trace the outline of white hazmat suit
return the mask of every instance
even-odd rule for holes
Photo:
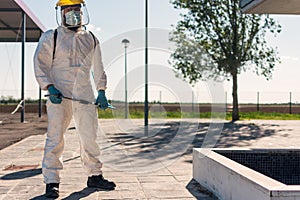
[[[93,71],[95,84],[97,90],[105,90],[107,81],[102,62],[100,46],[98,40],[92,36],[91,32],[81,29],[76,32],[60,25],[57,29],[56,49],[54,55],[54,31],[50,30],[44,33],[41,37],[34,56],[34,70],[36,78],[40,86],[43,90],[47,90],[47,86],[52,84],[61,92],[63,96],[87,101],[91,102],[95,101],[95,98],[91,82],[91,70]],[[48,128],[43,161],[42,165],[44,178],[45,183],[60,183],[59,172],[63,167],[62,158],[62,154],[64,146],[64,135],[73,116],[75,121],[76,130],[80,139],[81,158],[82,164],[88,176],[97,175],[102,174],[101,168],[102,164],[98,158],[100,152],[96,140],[98,128],[97,108],[93,105],[88,105],[65,99],[64,98],[61,104],[53,104],[49,99],[47,102]]]

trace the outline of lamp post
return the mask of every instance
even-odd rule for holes
[[[25,119],[25,99],[24,95],[25,95],[24,89],[25,77],[25,52],[26,34],[26,13],[24,12],[22,12],[22,62],[21,60],[22,64],[21,86],[21,102],[22,107],[21,114],[21,123],[23,123]]]
[[[129,118],[128,117],[128,109],[127,94],[127,47],[128,47],[130,42],[129,40],[125,38],[125,39],[122,40],[122,44],[124,44],[125,56],[125,119]]]
[[[145,93],[144,110],[144,126],[147,127],[148,127],[148,93],[148,0],[145,0]]]

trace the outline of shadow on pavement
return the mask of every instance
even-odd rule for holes
[[[87,187],[83,189],[83,190],[71,193],[70,195],[62,199],[63,200],[76,200],[86,197],[95,192],[99,191],[98,189],[94,188],[89,188]]]
[[[211,126],[211,123],[207,122],[198,122],[200,123],[186,121],[181,123],[170,121],[165,123],[161,123],[150,125],[154,128],[151,131],[155,133],[148,136],[142,136],[138,137],[133,133],[140,133],[144,131],[139,128],[134,130],[129,134],[123,132],[108,134],[108,138],[111,145],[106,148],[112,148],[116,147],[129,152],[136,152],[130,155],[132,155],[137,157],[142,156],[146,153],[154,153],[162,149],[173,144],[176,138],[176,148],[180,147],[185,148],[184,154],[192,154],[192,148],[199,148],[203,147],[212,148],[217,147],[248,146],[254,141],[258,139],[271,136],[281,131],[288,131],[278,129],[278,125],[270,124],[239,123],[234,123],[230,122],[220,123],[215,126]],[[209,136],[210,140],[203,143],[207,138],[208,132],[214,133]],[[198,128],[189,130],[189,126],[193,126]],[[189,138],[188,143],[185,138]],[[161,154],[159,155],[165,156],[165,154]],[[182,156],[180,155],[174,155],[175,156]],[[165,153],[170,153],[170,151]]]
[[[186,188],[196,199],[203,200],[218,200],[218,198],[214,196],[212,192],[209,191],[200,185],[196,180],[192,179],[186,186]]]
[[[151,124],[147,132],[145,132],[145,127],[138,126],[134,126],[129,129],[124,131],[119,129],[106,130],[104,136],[99,137],[99,141],[102,141],[102,155],[103,161],[119,170],[123,170],[135,173],[153,172],[168,166],[173,163],[184,155],[191,155],[193,148],[202,148],[231,147],[236,146],[243,147],[251,145],[255,141],[265,137],[269,137],[282,131],[288,131],[280,129],[279,125],[273,124],[257,124],[246,121],[236,122],[218,121],[214,122],[197,120],[192,120],[184,119],[181,121],[176,121],[172,119]]]
[[[15,180],[27,178],[35,176],[42,174],[42,168],[39,168],[35,169],[30,169],[26,170],[18,171],[4,175],[0,177],[1,180]],[[80,156],[76,156],[76,157],[65,160],[62,162],[66,163],[76,159],[80,158]]]
[[[29,200],[50,200],[51,198],[48,198],[43,195],[38,195],[40,196],[37,196]],[[52,199],[53,199],[54,198],[52,198]]]
[[[275,128],[279,126],[278,125],[270,124],[262,124],[258,125],[253,123],[237,123],[227,122],[229,123],[224,123],[224,126],[221,134],[216,145],[216,147],[228,147],[237,146],[241,147],[250,145],[253,141],[261,138],[268,137],[269,137],[281,131],[287,131],[285,130],[280,130]],[[208,125],[210,124],[200,123],[199,126],[199,131],[197,134],[193,143],[193,146],[197,148],[197,147],[201,147],[203,136],[206,134]]]
[[[100,191],[94,188],[89,188],[87,187],[83,189],[83,190],[71,193],[70,195],[66,197],[61,199],[62,200],[78,200],[82,198],[86,197],[95,192]],[[37,196],[29,200],[48,200],[50,199],[44,196],[46,195],[41,195]]]
[[[4,175],[5,176],[0,177],[1,180],[15,180],[22,179],[35,176],[42,174],[42,169],[40,168],[36,169],[25,170],[19,171]]]

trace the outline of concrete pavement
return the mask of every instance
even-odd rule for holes
[[[164,120],[150,121],[149,129],[145,130],[143,126],[143,119],[125,121],[119,120],[99,120],[101,128],[97,141],[101,149],[101,158],[104,163],[103,171],[105,178],[113,181],[117,184],[116,191],[98,191],[86,188],[86,177],[81,166],[79,154],[80,151],[78,137],[72,125],[65,135],[64,168],[61,174],[60,199],[195,199],[212,200],[217,198],[203,188],[192,179],[192,158],[190,152],[192,145],[200,148],[209,126],[209,120]],[[45,199],[43,195],[45,188],[41,172],[41,164],[45,135],[30,137],[0,151],[0,200],[13,199]],[[259,120],[255,121],[244,121],[233,124],[229,123],[224,124],[222,133],[216,146],[221,147],[261,147],[268,148],[297,147],[300,141],[300,121],[278,121]]]

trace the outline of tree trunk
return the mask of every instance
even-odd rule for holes
[[[233,85],[232,90],[233,104],[232,121],[236,121],[239,120],[239,114],[238,99],[238,95],[237,86],[238,88],[237,79],[237,74],[235,71],[232,75]]]

